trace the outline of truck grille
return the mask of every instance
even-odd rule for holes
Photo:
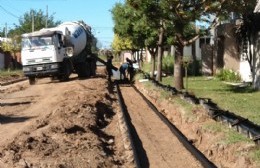
[[[28,65],[29,64],[42,63],[47,63],[52,62],[50,58],[41,58],[39,59],[33,59],[27,60]]]

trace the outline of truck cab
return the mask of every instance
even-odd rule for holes
[[[30,85],[34,83],[36,77],[59,76],[62,72],[61,65],[64,60],[64,58],[68,57],[66,52],[66,48],[64,45],[64,40],[63,35],[61,31],[53,31],[44,29],[39,31],[22,35],[22,46],[21,53],[22,57],[23,71],[25,75],[29,78]]]
[[[40,30],[31,33],[27,33],[22,35],[22,45],[21,54],[23,69],[24,74],[29,78],[29,84],[35,84],[35,78],[44,77],[53,77],[62,81],[67,81],[71,73],[77,73],[79,78],[87,78],[95,75],[96,71],[96,64],[97,56],[92,52],[92,48],[96,43],[95,39],[91,32],[91,27],[82,21],[80,22],[65,22],[55,27],[51,28],[44,28]]]

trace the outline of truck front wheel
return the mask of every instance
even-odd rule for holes
[[[36,81],[35,77],[29,77],[29,83],[30,85],[34,85],[36,82]]]
[[[67,60],[64,60],[62,68],[62,75],[59,76],[60,81],[68,81],[69,79],[70,74],[71,76],[72,71],[71,64],[69,59],[65,59]]]

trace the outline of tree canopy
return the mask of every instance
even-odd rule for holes
[[[19,49],[19,45],[21,41],[21,34],[26,33],[28,33],[32,31],[32,28],[34,28],[34,31],[39,30],[42,28],[46,27],[46,25],[49,27],[54,27],[61,23],[60,21],[54,21],[54,19],[53,15],[48,16],[48,19],[47,16],[42,12],[44,11],[40,10],[37,11],[33,9],[31,9],[31,10],[25,13],[19,20],[19,24],[17,26],[15,23],[15,28],[12,29],[8,31],[7,36],[12,39],[12,43],[3,43],[2,45],[4,49],[9,51],[14,49],[17,50]],[[1,34],[1,35],[5,35],[4,34],[5,29],[3,27]],[[14,46],[15,44],[15,48]]]
[[[46,27],[46,22],[48,27],[54,27],[61,23],[61,21],[54,21],[54,19],[53,15],[48,16],[48,19],[47,16],[42,12],[44,11],[40,10],[37,11],[33,9],[31,9],[31,10],[25,13],[19,20],[19,25],[15,25],[15,28],[11,30],[10,30],[8,35],[12,37],[16,35],[20,35],[24,33],[28,33],[33,31],[32,28],[35,31],[39,30],[42,28]]]
[[[138,47],[148,46],[151,44],[158,49],[158,61],[157,74],[160,74],[160,55],[162,51],[162,45],[171,44],[175,46],[174,84],[177,89],[180,90],[184,88],[183,83],[182,65],[183,59],[183,47],[191,44],[202,35],[206,35],[208,29],[200,29],[195,26],[195,23],[202,22],[208,25],[209,29],[217,24],[219,19],[225,19],[229,17],[231,12],[235,12],[241,15],[245,13],[253,11],[253,9],[256,3],[256,0],[239,0],[235,1],[223,0],[126,0],[124,4],[118,4],[114,7],[112,12],[115,25],[115,32],[122,37],[126,36],[133,40],[133,44],[137,44]],[[156,79],[160,81],[160,78]]]

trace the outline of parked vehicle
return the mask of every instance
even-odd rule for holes
[[[65,22],[54,28],[45,28],[31,33],[27,33],[22,35],[22,47],[21,54],[23,69],[24,74],[29,78],[29,83],[34,84],[36,78],[41,77],[50,77],[57,78],[61,80],[68,80],[71,73],[77,73],[79,77],[89,77],[95,75],[96,70],[96,66],[97,56],[93,53],[91,49],[94,44],[95,46],[96,41],[94,37],[91,32],[91,27],[87,25],[83,22]]]

